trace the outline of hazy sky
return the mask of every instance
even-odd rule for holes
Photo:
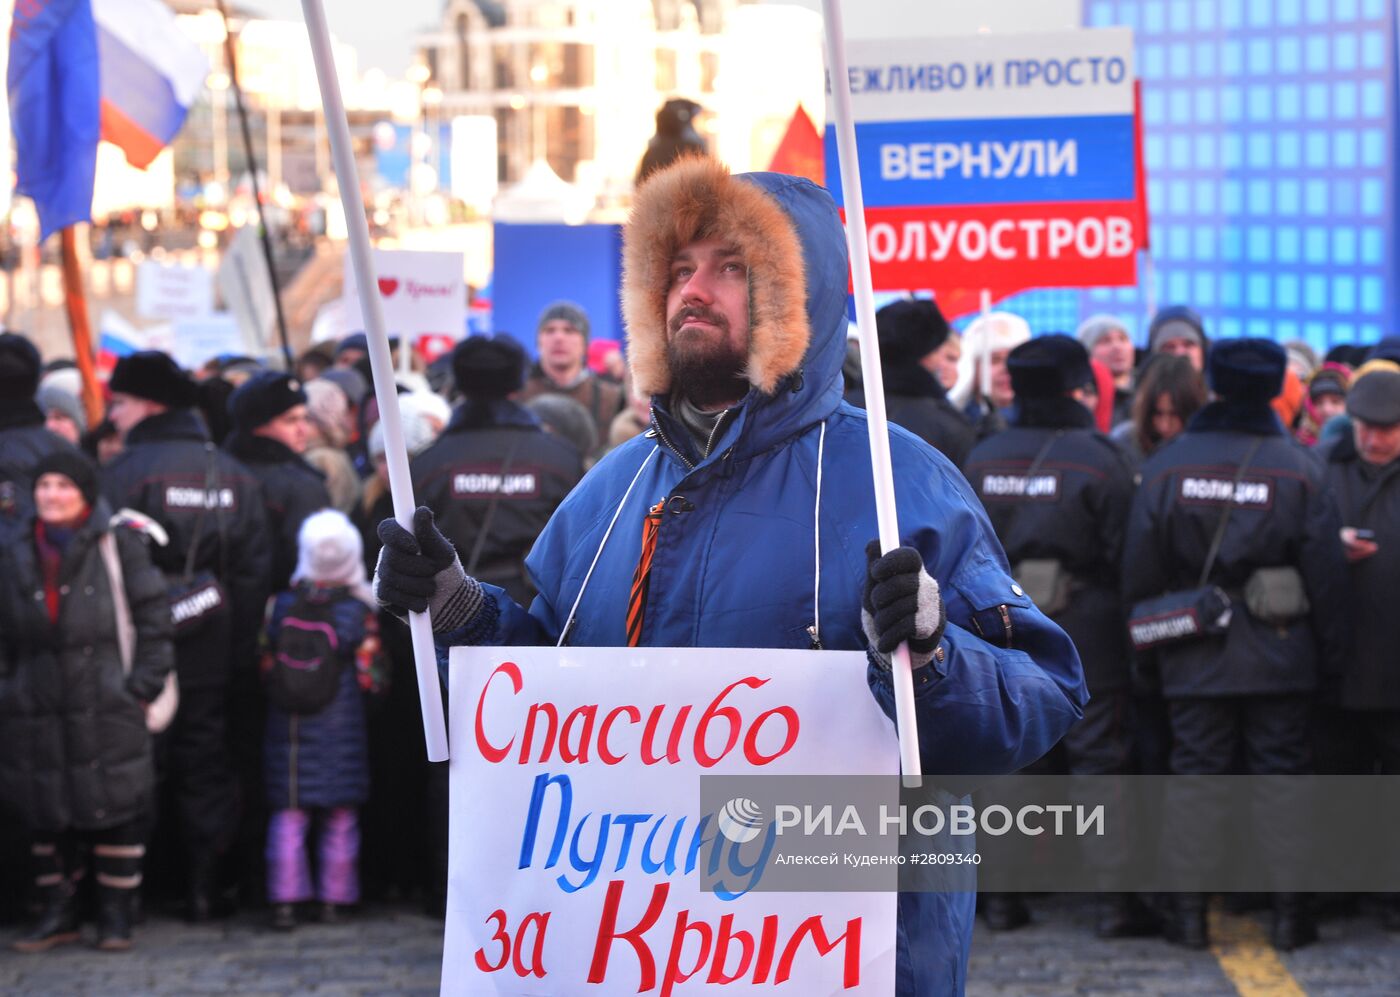
[[[393,75],[401,74],[410,64],[413,53],[412,41],[417,32],[435,26],[443,4],[442,0],[322,0],[332,34],[355,47],[359,56],[359,68],[361,72],[370,67],[378,67]],[[282,20],[302,20],[301,0],[232,0],[236,6],[267,17]]]

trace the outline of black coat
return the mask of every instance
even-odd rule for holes
[[[278,593],[288,589],[298,558],[298,533],[303,522],[310,515],[331,505],[323,474],[282,443],[274,439],[234,432],[226,442],[225,449],[249,470],[261,482],[272,545],[269,584],[269,592]]]
[[[262,487],[244,466],[223,452],[207,449],[209,440],[203,423],[191,409],[179,409],[148,417],[128,432],[125,450],[102,471],[102,491],[114,509],[129,507],[155,518],[170,536],[168,546],[152,548],[152,558],[172,582],[182,575],[191,539],[200,531],[194,561],[195,572],[210,571],[218,578],[230,597],[233,640],[230,659],[202,654],[197,662],[181,658],[180,681],[189,684],[221,684],[227,680],[231,666],[252,667],[268,591],[271,551]],[[210,452],[215,462],[216,487],[212,491],[202,529],[199,525]]]
[[[111,511],[100,501],[86,525],[74,536],[61,562],[58,625],[50,624],[31,524],[24,538],[0,550],[0,746],[0,796],[31,828],[48,831],[109,828],[145,815],[155,785],[150,736],[146,731],[143,704],[155,698],[173,664],[170,613],[165,584],[138,533],[119,528],[115,535],[136,638],[130,675],[123,675],[111,586],[97,540]]]
[[[888,420],[910,431],[941,452],[961,470],[975,441],[974,429],[967,419],[948,399],[945,391],[934,375],[916,363],[882,366]],[[855,391],[849,399],[853,405],[865,408],[864,393]]]
[[[1173,591],[1195,588],[1225,504],[1218,494],[1228,493],[1240,464],[1255,439],[1263,439],[1246,472],[1209,580],[1232,596],[1233,611],[1226,634],[1162,647],[1156,653],[1164,694],[1169,697],[1278,694],[1315,690],[1323,677],[1340,675],[1348,652],[1348,590],[1346,566],[1338,536],[1341,520],[1335,500],[1325,485],[1321,460],[1285,434],[1269,407],[1238,407],[1217,401],[1200,410],[1185,432],[1150,456],[1141,467],[1141,487],[1132,509],[1124,558],[1124,595],[1129,604]],[[1256,568],[1290,565],[1301,573],[1312,610],[1303,618],[1281,629],[1252,618],[1240,592]]]
[[[57,450],[72,449],[71,444],[45,428],[43,412],[31,401],[0,400],[0,545],[20,535],[27,519],[33,511],[32,470],[39,460]]]
[[[1400,710],[1400,614],[1397,610],[1396,595],[1400,590],[1400,459],[1382,467],[1367,464],[1359,455],[1350,432],[1327,451],[1325,472],[1328,488],[1340,505],[1342,522],[1348,526],[1373,529],[1379,549],[1375,555],[1349,565],[1354,653],[1343,672],[1338,702],[1345,708],[1364,710]]]
[[[464,567],[471,568],[469,561],[482,524],[494,498],[496,507],[474,572],[481,580],[502,586],[520,603],[528,605],[533,592],[522,561],[553,512],[582,476],[582,460],[572,445],[543,431],[527,410],[510,401],[493,404],[489,416],[460,406],[442,436],[410,462],[415,499],[433,510],[438,527],[457,549]],[[503,486],[500,471],[512,451]]]
[[[967,460],[966,475],[984,505],[1013,568],[1026,559],[1057,559],[1074,580],[1070,607],[1052,617],[1072,639],[1081,656],[1091,695],[1127,688],[1129,655],[1119,590],[1120,557],[1134,488],[1132,470],[1116,445],[1093,429],[1093,416],[1080,404],[1068,398],[1020,404],[1012,427],[977,444]],[[1046,443],[1051,443],[1033,479],[1039,487],[1026,488],[1026,474]]]

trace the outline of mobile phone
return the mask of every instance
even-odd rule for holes
[[[1358,528],[1354,530],[1354,539],[1373,542],[1375,541],[1375,533],[1373,529]]]

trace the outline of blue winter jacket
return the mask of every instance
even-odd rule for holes
[[[846,346],[847,253],[839,216],[827,191],[805,180],[771,173],[738,178],[758,185],[783,208],[796,226],[805,259],[806,309],[812,330],[804,361],[769,396],[753,389],[703,460],[662,396],[653,397],[653,429],[613,450],[590,471],[554,514],[526,562],[539,592],[528,613],[491,586],[486,610],[466,627],[438,638],[440,665],[453,644],[537,645],[556,642],[602,544],[566,642],[576,646],[624,646],[629,588],[640,556],[644,512],[662,498],[669,499],[652,564],[642,643],[647,646],[808,648],[815,615],[815,532],[819,446],[822,452],[820,504],[820,642],[826,649],[868,649],[859,618],[867,542],[878,535],[865,412],[842,402],[841,366]],[[1078,718],[1088,694],[1073,643],[1013,583],[1004,554],[976,497],[954,465],[919,438],[890,426],[900,537],[919,550],[942,591],[948,616],[943,658],[916,675],[916,704],[923,769],[928,774],[1003,774],[1018,770],[1044,754]],[[899,895],[898,993],[939,995],[963,993],[976,897],[974,893]],[[871,665],[867,675],[872,694],[888,716],[895,715],[889,673]],[[637,481],[605,546],[603,537],[634,477]]]

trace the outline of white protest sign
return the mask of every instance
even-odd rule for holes
[[[242,331],[244,343],[240,350],[258,356],[271,352],[271,340],[276,318],[276,304],[266,258],[263,254],[257,226],[248,224],[239,229],[226,250],[218,272],[218,287],[227,308]]]
[[[755,889],[772,842],[770,821],[763,840],[724,831],[726,815],[699,814],[701,775],[897,775],[898,742],[866,686],[866,657],[859,652],[669,648],[453,648],[449,674],[451,762],[449,888],[442,979],[443,994],[693,994],[722,981],[728,994],[894,993],[896,892],[762,892]],[[723,862],[728,870],[752,866],[728,885],[732,895],[701,891],[700,869]]]
[[[196,369],[213,357],[229,354],[239,354],[245,352],[245,342],[239,323],[230,313],[222,312],[198,318],[174,322],[173,347],[173,356],[180,365],[187,369]]]
[[[167,265],[153,261],[145,261],[137,268],[137,312],[141,318],[174,320],[203,317],[213,311],[213,281],[211,272],[200,266]]]
[[[460,252],[376,249],[373,253],[386,330],[390,336],[409,335],[416,343],[417,337],[428,334],[447,334],[455,340],[463,337],[466,323],[466,287],[464,277],[464,255]],[[346,254],[344,299],[346,316],[352,329],[364,329],[353,267]]]

